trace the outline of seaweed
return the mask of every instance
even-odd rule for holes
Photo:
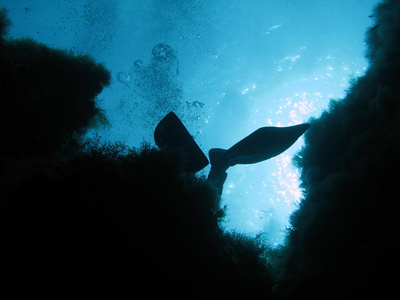
[[[258,244],[248,237],[223,232],[218,225],[224,214],[224,209],[220,207],[220,199],[214,189],[205,178],[192,175],[183,175],[178,167],[183,157],[177,150],[158,150],[144,143],[139,150],[119,144],[101,143],[97,140],[85,141],[80,151],[7,161],[5,176],[1,177],[0,223],[2,242],[1,254],[2,276],[7,287],[2,290],[3,294],[11,293],[19,282],[24,282],[26,287],[18,289],[20,293],[41,290],[49,296],[68,287],[77,287],[84,293],[101,296],[132,295],[140,293],[157,296],[167,295],[188,296],[195,294],[199,296],[254,295],[267,297],[272,288],[272,281]]]
[[[1,117],[1,141],[3,146],[0,151],[0,156],[14,157],[24,155],[28,156],[43,155],[56,151],[64,142],[66,136],[70,137],[76,132],[82,137],[88,127],[94,127],[98,125],[107,125],[105,114],[98,106],[96,97],[110,82],[110,72],[101,64],[95,62],[89,55],[73,55],[71,51],[54,49],[28,38],[12,39],[3,41],[0,56],[1,69],[0,74],[0,98],[2,108]],[[1,24],[8,24],[3,10],[1,16]]]
[[[286,245],[281,251],[281,257],[277,263],[281,269],[277,289],[283,298],[320,298],[324,295],[334,298],[344,294],[352,298],[379,297],[383,291],[389,293],[395,285],[395,281],[391,274],[396,271],[391,262],[397,258],[397,249],[393,242],[397,226],[397,212],[387,206],[392,204],[395,182],[399,182],[399,174],[393,171],[400,167],[399,153],[400,149],[399,130],[400,126],[399,83],[399,53],[400,49],[399,36],[400,20],[398,16],[400,5],[398,1],[384,1],[375,8],[373,17],[376,23],[367,33],[367,57],[371,64],[365,75],[353,81],[344,99],[332,101],[328,110],[323,113],[320,118],[312,120],[310,129],[305,135],[305,145],[295,158],[295,165],[300,168],[302,187],[304,195],[298,210],[292,214],[290,220],[291,226],[287,238]]]

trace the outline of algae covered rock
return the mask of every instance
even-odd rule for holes
[[[10,22],[5,18],[5,10],[2,10],[0,20],[0,34],[2,34],[0,46],[0,97],[1,105],[0,128],[1,156],[14,157],[22,154],[27,156],[50,153],[56,150],[63,143],[65,136],[70,136],[77,130],[83,129],[97,122],[106,122],[104,115],[96,104],[96,97],[110,82],[110,73],[102,64],[96,63],[89,55],[75,55],[67,50],[54,49],[28,38],[18,39],[5,39],[4,35]]]

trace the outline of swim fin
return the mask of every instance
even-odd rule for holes
[[[263,127],[258,129],[248,136],[244,138],[227,150],[218,148],[214,148],[209,151],[209,155],[211,164],[211,169],[208,178],[216,187],[220,194],[222,193],[223,185],[227,177],[227,173],[226,172],[228,168],[237,164],[254,164],[271,158],[278,155],[288,149],[310,126],[309,124],[302,124],[288,127]]]
[[[192,137],[186,128],[174,112],[169,112],[158,124],[154,132],[154,137],[156,145],[161,148],[171,147],[174,148],[181,148],[184,153],[186,165],[185,166],[185,172],[192,173],[199,171],[208,165],[209,161]]]
[[[211,149],[209,153],[211,164],[212,166],[225,171],[228,168],[237,164],[254,164],[271,158],[278,155],[288,149],[310,126],[309,124],[301,124],[299,125],[284,127],[262,127],[240,141],[227,150],[216,148]]]

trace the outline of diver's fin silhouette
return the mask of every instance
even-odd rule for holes
[[[271,158],[280,154],[289,148],[310,126],[309,124],[302,124],[288,127],[262,127],[240,141],[227,150],[216,148],[211,149],[209,153],[211,164],[214,167],[225,171],[228,168],[237,164],[251,164],[260,162]]]
[[[226,169],[237,164],[251,164],[260,162],[271,158],[280,154],[289,148],[310,126],[308,123],[287,127],[262,127],[240,141],[227,150],[218,148],[214,148],[209,151],[211,166],[210,172],[208,176],[208,180],[213,183],[220,194],[222,194],[223,185],[227,177]],[[173,112],[169,112],[158,124],[154,132],[154,137],[156,145],[161,148],[170,147],[181,148],[185,156],[185,172],[195,172],[199,171],[208,165],[208,160],[178,117]]]
[[[185,172],[195,172],[199,171],[208,165],[209,161],[178,117],[173,112],[169,112],[158,124],[154,132],[154,137],[156,145],[161,148],[169,147],[180,148],[183,150],[185,158]]]
[[[226,150],[219,148],[213,148],[209,150],[209,157],[211,165],[213,165],[217,163],[226,152],[228,150]]]
[[[288,127],[262,127],[240,141],[227,150],[218,148],[214,148],[209,151],[209,155],[211,164],[211,169],[208,178],[216,187],[220,194],[222,193],[223,184],[227,176],[226,169],[237,164],[251,164],[260,162],[271,158],[280,154],[289,148],[310,126],[309,124],[301,124]]]

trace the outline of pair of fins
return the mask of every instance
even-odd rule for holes
[[[303,134],[308,130],[311,124],[301,124],[288,127],[264,127],[260,128],[244,138],[227,150],[218,148],[212,148],[209,152],[209,156],[211,164],[211,169],[208,178],[216,187],[221,195],[223,185],[227,177],[227,169],[237,164],[254,164],[271,158],[280,154],[289,148]],[[182,148],[185,157],[185,172],[192,173],[199,171],[208,165],[209,161],[178,117],[173,112],[169,112],[158,124],[154,132],[154,137],[156,145],[161,148],[170,147]]]

